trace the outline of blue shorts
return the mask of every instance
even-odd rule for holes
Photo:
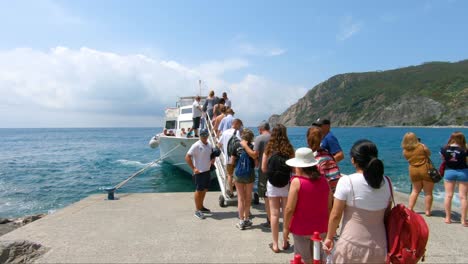
[[[196,191],[203,191],[208,189],[210,185],[211,174],[210,171],[206,171],[198,174],[193,175],[195,186],[196,184]]]
[[[444,177],[446,181],[451,181],[468,182],[468,168],[464,169],[448,169],[446,168],[445,170]]]

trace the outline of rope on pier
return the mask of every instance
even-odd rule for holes
[[[112,188],[106,189],[108,192],[109,201],[114,199],[114,192],[118,189],[120,188],[133,178],[137,176],[145,171],[150,167],[155,164],[163,160],[171,153],[179,147],[182,146],[186,147],[184,146],[186,145],[182,142],[179,143],[181,144],[179,144],[169,151],[162,156],[158,159],[152,162],[146,166],[135,173],[125,180],[118,184]]]

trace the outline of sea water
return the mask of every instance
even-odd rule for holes
[[[32,214],[52,212],[93,194],[105,193],[105,188],[114,186],[146,166],[159,157],[159,150],[150,148],[147,143],[154,134],[160,132],[162,128],[76,128],[72,129],[0,129],[0,217],[15,217]],[[397,190],[409,194],[411,186],[408,175],[408,164],[402,155],[401,140],[404,134],[409,131],[415,132],[433,153],[432,159],[437,166],[441,163],[438,152],[453,131],[461,131],[468,136],[468,128],[404,128],[332,128],[333,132],[339,140],[346,157],[339,165],[344,174],[355,172],[350,162],[349,150],[356,140],[366,138],[375,142],[379,149],[379,156],[385,163],[385,174],[391,177]],[[140,192],[188,192],[194,189],[190,175],[167,164],[161,163],[152,166],[147,170],[124,185],[117,193]],[[288,128],[289,138],[295,148],[306,146],[305,136],[307,128],[301,127]],[[443,182],[436,184],[435,197],[439,202],[443,200]],[[217,182],[213,180],[211,190],[219,190]],[[454,198],[455,204],[459,202],[456,194]]]

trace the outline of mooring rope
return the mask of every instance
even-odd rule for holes
[[[179,144],[158,159],[152,162],[146,166],[135,173],[125,180],[118,184],[113,188],[114,190],[114,191],[120,188],[124,185],[130,180],[143,172],[153,165],[161,161],[165,158],[172,152],[176,149],[181,146],[185,146],[185,143],[181,142]]]

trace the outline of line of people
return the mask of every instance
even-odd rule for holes
[[[235,226],[243,231],[253,225],[250,214],[252,189],[255,179],[254,167],[258,169],[258,182],[257,191],[260,197],[264,199],[267,221],[259,226],[271,228],[272,242],[269,246],[273,252],[277,253],[290,247],[289,234],[293,236],[295,253],[300,254],[306,263],[312,263],[313,255],[310,237],[316,231],[320,232],[323,239],[324,250],[329,254],[333,249],[333,262],[342,263],[385,262],[387,246],[384,217],[391,209],[391,185],[388,178],[384,177],[384,163],[379,159],[377,146],[373,142],[364,139],[355,142],[350,151],[351,162],[355,168],[355,173],[342,178],[338,164],[345,156],[335,136],[330,131],[330,120],[320,118],[307,130],[306,139],[308,148],[300,148],[295,151],[287,135],[287,128],[279,123],[270,130],[268,122],[262,122],[258,127],[259,135],[254,139],[253,132],[242,127],[242,120],[232,117],[231,127],[219,133],[219,146],[226,155],[231,154],[226,166],[229,179],[229,194],[233,196],[233,185],[237,190],[239,222]],[[466,227],[466,186],[468,179],[466,140],[461,132],[455,132],[450,138],[447,144],[441,151],[446,164],[445,174],[447,223],[451,222],[450,206],[455,182],[459,183],[462,206],[462,224]],[[403,139],[404,153],[410,163],[410,176],[412,180],[414,193],[418,194],[424,186],[430,184],[427,178],[427,169],[420,170],[421,164],[416,161],[421,159],[421,153],[416,157],[411,157],[421,150],[427,156],[428,149],[420,143],[414,144],[412,155],[405,147],[409,144]],[[241,176],[238,170],[242,155],[246,156],[252,169],[245,176]],[[200,202],[196,202],[196,216],[203,220],[205,212],[210,212]],[[238,138],[239,145],[229,154],[229,145],[233,138]],[[426,198],[426,214],[431,215],[432,198]],[[409,206],[413,210],[417,197],[411,192]],[[280,178],[282,170],[287,171],[285,184]],[[213,156],[208,156],[209,151],[205,154],[207,162],[214,162]],[[278,229],[281,216],[283,217],[283,230]],[[340,239],[335,239],[341,221]],[[280,159],[286,166],[274,165]],[[282,246],[279,242],[282,230]],[[206,130],[201,138],[208,135]]]

